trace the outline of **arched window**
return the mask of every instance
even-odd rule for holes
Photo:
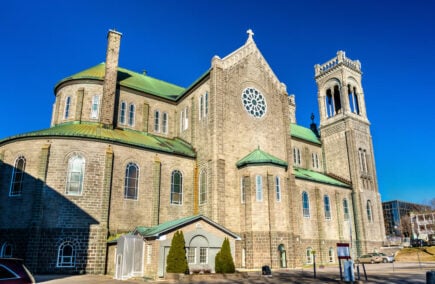
[[[261,201],[263,200],[263,196],[262,181],[262,176],[260,175],[256,175],[256,199],[257,201]]]
[[[348,202],[346,198],[344,198],[343,201],[343,206],[344,220],[347,221],[348,221],[350,216],[349,215],[349,211]]]
[[[337,84],[335,87],[334,85],[334,95],[333,93],[334,98],[335,114],[340,113],[341,111],[341,99],[339,87]]]
[[[160,113],[157,109],[154,113],[154,131],[156,132],[160,132]]]
[[[176,170],[172,172],[171,179],[171,204],[182,204],[182,196],[183,192],[182,185],[182,175],[180,171]]]
[[[281,200],[281,190],[280,177],[278,176],[275,177],[275,181],[276,197],[276,201],[280,202]]]
[[[66,99],[65,104],[64,114],[64,118],[67,119],[69,117],[70,107],[71,102],[71,98],[69,95]]]
[[[311,264],[313,263],[313,259],[312,254],[313,251],[311,247],[308,247],[306,250],[306,262],[307,264]]]
[[[125,123],[126,125],[126,109],[127,105],[126,102],[122,101],[121,103],[120,112],[120,116],[119,120],[120,124],[124,125]]]
[[[134,104],[130,104],[129,108],[129,112],[128,125],[130,126],[134,126],[135,114],[135,106]]]
[[[207,200],[207,172],[204,170],[202,170],[200,176],[200,186],[199,199],[199,203],[201,204],[205,204]]]
[[[205,101],[204,103],[205,107],[204,112],[204,116],[207,116],[208,114],[208,104],[209,104],[208,100],[209,102],[208,93],[207,91],[204,96],[204,101]]]
[[[334,263],[335,260],[334,255],[334,248],[330,247],[328,251],[328,259],[329,263]]]
[[[83,186],[83,182],[85,166],[85,159],[81,156],[79,155],[75,155],[69,159],[68,166],[67,183],[66,190],[66,194],[71,195],[80,195],[82,194]]]
[[[324,207],[325,219],[331,219],[331,214],[330,199],[328,195],[324,195]]]
[[[24,156],[20,156],[16,159],[12,174],[12,178],[11,180],[9,196],[17,196],[22,194],[22,189],[25,170],[26,160]]]
[[[367,206],[367,217],[369,222],[373,222],[373,218],[372,205],[370,200],[368,200],[367,203],[366,208]]]
[[[168,132],[168,114],[165,112],[163,112],[162,119],[163,120],[162,123],[162,133],[167,134]]]
[[[6,242],[2,245],[0,253],[0,257],[9,258],[13,257],[13,247],[11,243]]]
[[[310,213],[309,198],[308,193],[304,191],[302,194],[302,198],[303,212],[303,216],[306,217],[310,217]]]
[[[91,118],[95,119],[98,118],[99,112],[99,107],[100,97],[98,95],[94,95],[92,98],[91,114]]]
[[[348,95],[350,107],[351,112],[358,114],[360,114],[359,106],[358,97],[356,90],[356,87],[352,87],[351,85],[348,85]]]
[[[73,243],[69,241],[66,241],[61,244],[58,249],[57,267],[73,267],[75,266],[76,254],[76,249]]]
[[[125,181],[124,198],[127,199],[132,199],[137,200],[138,196],[138,189],[139,171],[139,167],[134,163],[129,163],[126,167],[125,177]]]

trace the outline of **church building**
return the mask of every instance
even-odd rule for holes
[[[297,124],[295,96],[287,93],[286,84],[278,79],[258,48],[249,29],[246,43],[225,57],[214,56],[208,69],[187,88],[118,66],[122,33],[109,30],[106,61],[60,80],[54,87],[54,104],[49,128],[0,139],[0,257],[21,257],[34,273],[78,273],[111,274],[119,280],[134,276],[165,277],[166,259],[174,233],[181,230],[185,236],[186,255],[191,271],[200,270],[214,272],[214,259],[226,237],[229,241],[236,269],[243,270],[261,269],[264,264],[274,269],[296,268],[313,263],[314,252],[318,264],[333,264],[338,262],[337,243],[349,243],[352,258],[380,247],[385,237],[384,221],[377,179],[373,146],[362,83],[361,63],[357,60],[350,60],[342,50],[326,63],[314,65],[320,125],[313,123],[307,127]]]

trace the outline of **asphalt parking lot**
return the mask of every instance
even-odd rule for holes
[[[263,277],[260,272],[249,272],[247,277],[227,279],[187,280],[179,281],[176,283],[196,283],[200,284],[209,283],[233,283],[246,284],[269,283],[341,283],[338,266],[332,266],[316,270],[316,278],[314,278],[313,268],[303,269],[282,270],[272,271],[272,277]],[[367,276],[367,280],[365,280],[362,265],[359,265],[360,275],[360,280],[356,283],[378,283],[411,284],[426,283],[426,272],[435,270],[435,262],[429,262],[425,263],[394,263],[366,264],[365,268]],[[62,275],[35,275],[37,283],[50,284],[97,284],[101,283],[114,284],[161,283],[175,283],[174,281],[160,280],[133,279],[129,280],[115,280],[111,276],[103,275],[78,275],[74,276]]]

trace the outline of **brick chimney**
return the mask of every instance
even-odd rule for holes
[[[109,30],[108,35],[108,39],[106,59],[105,66],[105,74],[103,86],[103,91],[100,122],[104,128],[114,129],[115,102],[117,82],[117,74],[118,64],[120,45],[120,41],[122,34],[118,32],[113,30]]]

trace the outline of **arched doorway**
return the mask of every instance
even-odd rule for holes
[[[286,268],[287,266],[286,252],[285,248],[283,244],[280,244],[278,247],[278,249],[280,257],[280,268]]]

